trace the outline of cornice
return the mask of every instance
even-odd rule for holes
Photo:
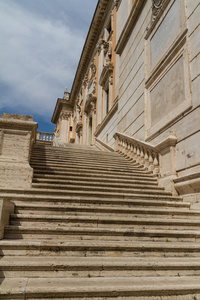
[[[121,55],[122,52],[125,46],[136,23],[139,15],[144,5],[147,0],[135,0],[135,2],[133,6],[127,21],[121,34],[118,41],[116,46],[115,51],[117,54]]]
[[[86,72],[94,51],[104,24],[106,16],[107,16],[107,12],[111,10],[111,8],[114,4],[113,0],[99,0],[94,15],[93,19],[91,23],[89,31],[83,49],[77,70],[73,84],[71,92],[70,101],[73,104],[78,93],[81,85],[84,78],[82,77],[86,74],[84,73]]]
[[[64,99],[62,98],[58,98],[57,101],[53,114],[51,121],[54,124],[56,124],[58,120],[62,110],[63,110],[64,107],[66,111],[72,111],[73,107],[69,100]]]

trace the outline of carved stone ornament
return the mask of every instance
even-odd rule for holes
[[[76,133],[79,133],[82,129],[82,122],[79,121],[76,125],[76,130],[75,128]]]
[[[104,67],[101,74],[99,81],[100,86],[101,86],[105,89],[109,82],[111,75],[113,79],[113,68],[114,68],[112,63],[109,63],[105,66]]]
[[[70,118],[71,114],[67,112],[62,112],[60,115],[60,119],[63,120],[68,120]]]
[[[102,48],[103,42],[104,42],[102,37],[101,36],[98,42],[96,47],[98,52],[99,53],[100,53]]]
[[[115,7],[119,8],[118,7],[120,3],[121,1],[121,0],[114,0]]]
[[[152,14],[151,23],[153,23],[159,13],[162,8],[163,4],[166,0],[152,0]]]
[[[85,88],[88,84],[88,75],[85,75],[84,79],[83,80],[83,86],[85,86]]]
[[[96,100],[97,98],[91,94],[88,94],[86,100],[84,110],[84,112],[87,116],[91,110],[96,111]]]
[[[54,133],[58,133],[58,128],[57,123],[54,130]]]
[[[94,60],[91,64],[90,69],[91,67],[91,78],[94,78],[96,74],[96,67],[95,62]]]

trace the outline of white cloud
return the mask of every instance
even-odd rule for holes
[[[6,85],[9,89],[9,95],[1,91],[0,108],[7,106],[14,106],[16,105],[26,107],[34,114],[35,113],[50,117],[52,115],[57,97],[62,97],[65,84],[67,84],[70,89],[83,45],[85,36],[82,31],[76,28],[70,28],[61,20],[46,18],[41,14],[35,14],[21,6],[17,1],[1,0],[0,3],[0,59],[0,76],[1,86]]]

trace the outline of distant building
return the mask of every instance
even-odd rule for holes
[[[154,167],[159,164],[159,182],[175,194],[177,191],[187,199],[193,202],[200,199],[200,75],[200,0],[191,0],[99,0],[86,40],[77,70],[72,89],[70,94],[66,92],[64,99],[58,99],[52,120],[56,125],[56,133],[63,142],[73,142],[86,145],[95,144],[116,149],[131,157],[135,154],[140,158],[140,163],[148,167],[154,162]]]

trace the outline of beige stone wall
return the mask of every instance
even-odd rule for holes
[[[161,139],[166,137],[169,131],[172,131],[176,133],[178,140],[176,148],[176,169],[179,176],[183,176],[190,173],[188,169],[191,169],[191,173],[193,172],[192,168],[194,168],[195,172],[200,171],[200,75],[200,27],[199,25],[200,19],[198,18],[200,10],[200,1],[192,1],[188,0],[186,3],[186,18],[188,30],[187,34],[188,52],[189,61],[188,65],[189,73],[189,84],[191,88],[191,108],[185,112],[170,125],[163,129],[163,131],[152,140],[155,144]]]
[[[119,75],[119,98],[118,121],[118,131],[135,137],[139,139],[144,140],[145,135],[144,124],[144,109],[145,65],[145,58],[144,47],[145,43],[144,38],[146,29],[150,21],[151,13],[150,14],[151,6],[151,1],[147,1],[147,2],[135,26],[120,58]]]
[[[114,137],[113,137],[117,130],[118,117],[117,112],[112,116],[111,120],[106,124],[106,125],[103,129],[98,136],[98,140],[99,139],[114,148],[115,144],[115,140]]]

